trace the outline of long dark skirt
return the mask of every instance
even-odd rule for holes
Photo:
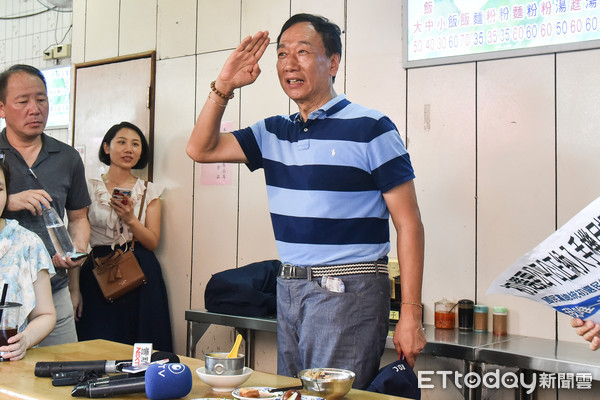
[[[173,351],[172,336],[167,293],[159,262],[153,252],[143,247],[140,243],[135,242],[134,253],[147,279],[145,284],[112,302],[105,300],[92,271],[93,265],[90,256],[82,266],[80,274],[80,287],[83,303],[83,310],[81,318],[76,322],[77,332],[79,340],[104,339],[127,344],[142,343],[153,343],[154,350]],[[102,257],[111,251],[110,246],[98,246],[93,248],[93,257]]]

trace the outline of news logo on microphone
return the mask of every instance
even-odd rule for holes
[[[166,364],[153,364],[148,367],[145,378],[145,392],[147,397],[152,400],[160,400],[184,397],[192,390],[192,375],[190,369],[186,365],[179,363],[168,363]]]

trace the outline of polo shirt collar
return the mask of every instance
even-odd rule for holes
[[[346,94],[340,94],[329,101],[323,105],[323,106],[309,114],[308,119],[309,120],[323,119],[332,115],[338,112],[345,107],[351,103],[346,99]],[[296,113],[294,120],[298,122],[303,122],[300,117],[300,113]]]
[[[48,140],[49,136],[42,132],[42,149],[49,153],[60,152],[60,142]],[[8,142],[6,135],[6,128],[4,128],[0,134],[0,150],[8,150],[14,147]]]
[[[6,128],[4,128],[0,134],[0,150],[6,150],[10,148],[10,145],[6,137]]]

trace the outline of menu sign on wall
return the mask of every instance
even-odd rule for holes
[[[44,70],[42,72],[46,81],[49,106],[49,112],[46,128],[64,128],[68,126],[70,121],[71,72],[71,67],[67,66]]]
[[[413,67],[535,54],[600,47],[600,0],[406,0],[404,11],[405,18],[404,35],[404,59],[405,67]]]

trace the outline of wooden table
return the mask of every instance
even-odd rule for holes
[[[121,360],[126,359],[131,359],[133,346],[102,340],[93,340],[76,343],[31,349],[22,360],[11,362],[0,362],[0,399],[9,399],[31,400],[40,399],[61,399],[76,398],[71,397],[72,386],[53,387],[50,378],[35,377],[34,370],[36,362],[43,361]],[[195,372],[197,368],[204,366],[204,361],[181,356],[181,362],[186,365],[192,370],[193,378],[193,389],[184,399],[197,399],[205,397],[216,398],[233,398],[230,393],[225,394],[212,391],[210,387],[201,381]],[[254,371],[248,380],[242,386],[258,386],[281,387],[301,384],[298,379]],[[372,393],[353,389],[345,396],[343,400],[395,400],[403,398]],[[145,395],[141,393],[137,395],[129,395],[117,398],[124,399],[146,399]]]

